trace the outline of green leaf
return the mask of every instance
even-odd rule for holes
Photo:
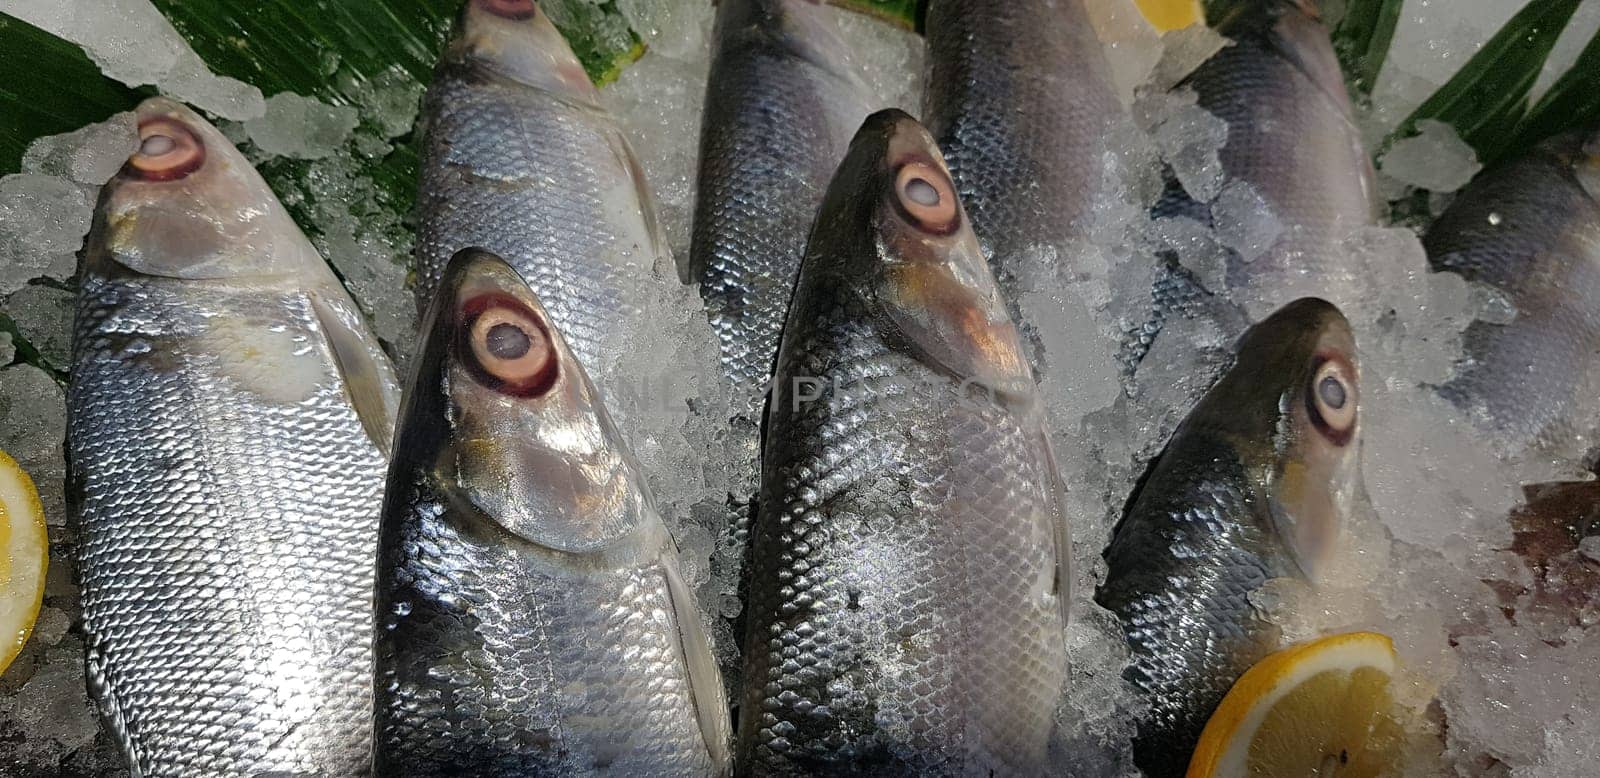
[[[384,93],[376,87],[409,81],[425,84],[460,6],[460,0],[263,0],[246,4],[221,0],[152,0],[212,71],[250,83],[269,96],[286,90],[334,103],[360,106],[364,117],[370,117]],[[69,131],[132,107],[151,90],[129,88],[103,76],[78,46],[0,13],[0,96],[0,174],[16,171],[26,145],[40,136]],[[542,5],[597,83],[606,83],[642,54],[643,46],[612,1],[597,5],[585,0],[544,0]],[[373,171],[380,180],[414,182],[415,154],[399,151],[379,164],[392,168]],[[397,190],[395,194],[409,203],[410,196]]]
[[[28,143],[39,137],[71,131],[91,122],[101,121],[134,105],[141,94],[103,76],[97,68],[78,47],[12,17],[0,13],[0,75],[0,174],[16,172]]]
[[[1591,129],[1600,126],[1600,33],[1596,34],[1580,54],[1571,68],[1559,78],[1527,114],[1517,128],[1515,140],[1505,147],[1512,150],[1525,149],[1549,137],[1574,129]]]
[[[906,29],[921,30],[922,15],[927,0],[826,0],[829,4],[842,8],[876,17]]]
[[[1410,134],[1418,120],[1432,118],[1452,124],[1462,138],[1476,150],[1480,159],[1495,159],[1510,147],[1514,129],[1526,111],[1528,95],[1561,32],[1582,0],[1535,0],[1518,12],[1445,84],[1412,113],[1385,143]]]
[[[1404,0],[1351,0],[1344,16],[1332,34],[1332,41],[1352,90],[1359,95],[1370,94],[1380,73],[1398,24]]]

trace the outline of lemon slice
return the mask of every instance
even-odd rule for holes
[[[9,455],[0,451],[0,547],[5,550],[0,556],[0,672],[4,671],[20,652],[31,632],[42,603],[48,559],[48,543],[43,509],[32,480]]]
[[[1279,651],[1256,663],[1234,684],[1205,726],[1187,771],[1188,778],[1252,776],[1337,776],[1341,778],[1385,775],[1391,770],[1403,736],[1393,714],[1391,680],[1396,668],[1396,655],[1391,639],[1379,633],[1357,632],[1328,637]]]
[[[1133,0],[1144,17],[1157,31],[1164,32],[1181,29],[1203,21],[1204,16],[1199,0]]]

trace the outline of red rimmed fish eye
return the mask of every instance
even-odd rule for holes
[[[127,165],[139,178],[154,181],[178,180],[186,176],[203,166],[206,156],[204,144],[197,134],[184,123],[168,117],[160,117],[143,121],[139,127],[140,147],[129,159]]]
[[[1320,353],[1314,358],[1312,376],[1306,388],[1306,407],[1313,424],[1322,435],[1336,445],[1343,446],[1351,439],[1355,427],[1358,403],[1358,389],[1355,369],[1348,359],[1337,353]]]
[[[529,19],[537,14],[538,10],[535,0],[473,0],[477,6],[488,12],[501,17],[514,20],[522,20]]]
[[[960,216],[956,194],[948,175],[937,165],[925,160],[913,159],[901,164],[895,175],[894,192],[896,204],[901,212],[913,225],[926,232],[943,235],[953,232],[959,227]]]
[[[468,356],[465,362],[479,382],[503,394],[518,397],[535,397],[545,394],[553,387],[559,374],[555,345],[550,332],[540,317],[519,301],[509,295],[490,293],[471,298],[461,308],[461,351]]]

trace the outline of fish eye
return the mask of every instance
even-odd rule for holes
[[[183,178],[201,167],[205,160],[205,147],[199,137],[186,125],[174,119],[162,117],[144,121],[139,127],[140,147],[128,160],[128,167],[140,178],[152,181],[169,181]]]
[[[468,361],[476,377],[491,388],[506,394],[523,397],[540,396],[554,385],[558,372],[555,348],[549,331],[539,317],[515,299],[500,295],[484,295],[467,301],[463,308],[467,323],[463,330]]]
[[[955,230],[960,219],[956,196],[948,176],[937,166],[921,160],[913,160],[902,165],[895,175],[895,193],[897,206],[915,227],[936,234],[947,234]]]
[[[1358,403],[1354,371],[1348,361],[1341,357],[1334,355],[1319,357],[1311,379],[1306,389],[1306,403],[1309,414],[1319,432],[1337,444],[1342,445],[1347,442],[1355,424]]]

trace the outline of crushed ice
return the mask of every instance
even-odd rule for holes
[[[1596,572],[1600,548],[1594,536],[1571,541],[1540,567],[1517,555],[1508,514],[1524,500],[1521,484],[1571,475],[1542,452],[1502,450],[1430,389],[1452,375],[1467,322],[1510,316],[1505,301],[1452,275],[1430,274],[1416,235],[1407,229],[1361,227],[1337,240],[1361,274],[1362,298],[1342,301],[1357,334],[1363,375],[1364,481],[1371,505],[1346,535],[1323,588],[1274,580],[1252,600],[1291,640],[1351,629],[1376,629],[1394,637],[1407,670],[1398,693],[1419,722],[1409,765],[1416,773],[1589,775],[1600,741],[1600,641],[1584,630],[1597,619],[1591,602],[1578,618],[1540,598]],[[1043,332],[1048,368],[1041,378],[1073,524],[1075,583],[1071,687],[1058,714],[1063,727],[1055,752],[1072,775],[1133,775],[1127,749],[1138,707],[1121,674],[1127,658],[1120,625],[1091,598],[1106,569],[1100,556],[1135,479],[1220,368],[1241,328],[1285,300],[1228,284],[1228,252],[1249,261],[1285,237],[1286,228],[1248,185],[1225,180],[1216,156],[1227,129],[1175,84],[1225,42],[1200,27],[1156,36],[1119,0],[1090,3],[1120,91],[1144,132],[1127,134],[1112,172],[1124,185],[1108,189],[1088,245],[1038,247],[1022,308]],[[386,154],[412,127],[423,86],[399,71],[376,80],[355,109],[284,93],[265,100],[250,86],[212,75],[146,0],[117,0],[112,5],[23,1],[8,12],[82,44],[109,75],[130,84],[150,84],[240,124],[226,128],[259,163],[294,159],[300,173],[273,182],[400,358],[409,350],[414,319],[406,278],[410,239],[403,221],[362,171],[361,161]],[[126,115],[32,145],[20,173],[0,179],[0,288],[6,315],[33,351],[24,354],[0,331],[0,444],[36,478],[55,536],[64,537],[63,391],[55,371],[65,370],[74,256],[88,227],[95,192],[135,147],[131,118]],[[621,363],[647,366],[642,391],[611,398],[674,531],[704,610],[727,617],[741,608],[729,564],[716,564],[719,506],[735,476],[701,456],[727,434],[715,345],[692,290],[676,284],[671,267],[658,267],[656,293],[641,314],[658,323],[618,356]],[[698,134],[712,11],[710,4],[618,0],[617,7],[650,45],[644,58],[603,91],[647,171],[673,251],[687,252]],[[34,640],[7,676],[19,683],[0,696],[0,721],[23,734],[19,765],[92,764],[97,729],[82,688],[82,645],[67,629],[78,607],[68,564],[54,565]],[[1519,3],[1408,1],[1390,58],[1360,119],[1369,144],[1383,137],[1484,42]],[[1234,296],[1245,319],[1211,313],[1170,319],[1129,374],[1114,347],[1148,307],[1155,251],[1168,251],[1205,286]],[[1441,193],[1459,189],[1479,168],[1469,149],[1446,125],[1424,122],[1379,161],[1389,195],[1413,186]],[[842,24],[861,75],[887,105],[917,108],[922,52],[917,36],[857,17]],[[1212,225],[1178,217],[1150,220],[1158,152],[1189,193],[1212,204]],[[1546,86],[1600,23],[1600,3],[1586,2],[1561,43],[1539,88]],[[1064,253],[1084,271],[1070,277],[1055,271]],[[725,658],[735,639],[721,627],[714,637]]]

